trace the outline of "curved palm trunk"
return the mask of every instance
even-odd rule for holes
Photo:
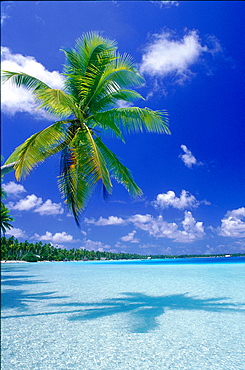
[[[12,171],[14,171],[14,167],[17,162],[12,162],[12,163],[5,165],[1,166],[1,176],[2,176]]]

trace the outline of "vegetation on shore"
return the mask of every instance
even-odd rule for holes
[[[38,261],[70,261],[93,260],[100,260],[107,259],[105,260],[138,259],[146,259],[151,258],[158,259],[171,258],[212,257],[224,257],[226,254],[206,255],[180,255],[176,256],[166,255],[142,255],[126,253],[115,253],[103,251],[104,252],[96,251],[90,251],[82,248],[76,249],[73,248],[69,250],[54,246],[49,243],[44,244],[40,241],[35,243],[31,243],[27,241],[23,242],[20,242],[12,236],[11,238],[1,237],[1,260],[37,262]],[[240,253],[232,254],[230,255],[240,257],[245,255]]]

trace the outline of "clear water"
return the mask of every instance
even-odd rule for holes
[[[56,369],[93,370],[162,370],[166,369],[211,370],[244,370],[245,326],[245,258],[210,259],[132,262],[69,262],[2,264],[2,370],[52,370]]]

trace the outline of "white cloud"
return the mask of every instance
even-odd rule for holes
[[[14,236],[16,238],[26,238],[25,232],[19,228],[12,228],[9,230],[7,230],[5,234],[10,236]]]
[[[197,160],[192,153],[186,146],[187,145],[181,145],[181,149],[183,150],[185,154],[181,154],[180,157],[184,163],[188,168],[190,168],[194,165],[203,165],[203,163],[202,162],[198,162]]]
[[[200,55],[208,51],[208,47],[201,45],[200,39],[196,30],[191,31],[187,31],[182,39],[175,39],[172,31],[165,31],[160,34],[155,34],[152,43],[148,44],[142,57],[142,61],[140,69],[141,72],[152,76],[164,77],[173,73],[177,78],[179,82],[183,81],[192,74],[190,67],[194,64],[198,62]]]
[[[36,212],[40,214],[41,215],[52,215],[63,214],[64,210],[62,207],[61,203],[54,203],[49,199],[46,201],[34,210],[34,212]]]
[[[153,203],[154,207],[164,209],[169,207],[172,206],[173,208],[182,209],[197,207],[200,203],[196,198],[185,190],[182,190],[181,194],[179,198],[176,196],[175,192],[170,190],[166,193],[158,194],[156,199]]]
[[[12,1],[4,1],[6,2],[2,2],[1,7],[1,25],[3,26],[6,20],[7,19],[11,18],[9,14],[10,13],[11,15],[11,10],[14,5],[14,2]]]
[[[176,242],[181,242],[179,243],[188,242],[192,242],[196,240],[201,239],[205,234],[203,224],[202,222],[196,222],[191,212],[187,211],[185,213],[185,217],[182,223],[183,230],[180,230],[176,223],[169,223],[163,220],[162,216],[157,217],[159,218],[154,218],[150,215],[135,215],[130,218],[130,220],[134,225],[134,226],[146,231],[151,235],[157,238],[167,238],[172,239]]]
[[[53,235],[51,232],[47,231],[45,234],[45,235],[40,236],[39,234],[35,234],[34,237],[35,238],[41,241],[50,241],[55,244],[59,243],[74,242],[73,236],[68,234],[65,232],[64,231],[60,233],[58,232]]]
[[[10,18],[9,17],[5,12],[2,12],[1,15],[1,25],[3,25],[6,19]]]
[[[212,35],[206,35],[207,42],[209,46],[205,45],[203,46],[197,30],[187,30],[186,28],[183,38],[177,37],[172,30],[165,30],[161,33],[152,35],[152,39],[144,49],[140,66],[140,70],[142,74],[146,74],[154,78],[154,87],[152,93],[156,90],[157,85],[159,90],[161,87],[161,78],[171,77],[171,83],[176,83],[181,85],[195,75],[193,71],[193,66],[201,62],[206,69],[207,65],[206,59],[208,55],[214,55],[222,51],[222,47],[216,37]],[[166,94],[165,88],[162,93]]]
[[[125,220],[122,219],[122,218],[114,216],[110,216],[107,218],[100,217],[96,222],[94,219],[89,219],[85,218],[84,222],[85,220],[86,223],[93,224],[97,226],[101,226],[116,225],[120,225],[125,224]]]
[[[173,6],[179,6],[179,2],[177,1],[151,1],[151,2],[160,6],[160,8],[164,7],[165,8],[169,8]]]
[[[23,185],[15,183],[14,181],[11,181],[5,184],[3,182],[2,187],[7,194],[16,195],[20,193],[26,192],[26,191]]]
[[[42,204],[42,198],[39,198],[35,195],[34,194],[26,196],[26,198],[19,200],[15,205],[13,202],[9,202],[7,206],[11,209],[19,210],[20,211],[25,210],[27,211],[39,206]]]
[[[203,222],[196,222],[190,211],[185,211],[185,217],[182,223],[184,231],[180,231],[178,237],[177,235],[176,241],[184,242],[185,241],[193,241],[199,239],[201,239],[205,234],[203,224]]]
[[[6,205],[11,209],[22,211],[27,211],[32,210],[32,211],[40,214],[41,215],[52,215],[63,214],[64,211],[62,207],[61,203],[54,203],[49,199],[44,202],[43,201],[41,197],[38,197],[34,194],[30,194],[32,195],[27,195],[26,198],[22,199],[15,203],[14,202],[10,202]]]
[[[107,250],[111,248],[111,246],[107,244],[103,244],[102,242],[94,241],[93,241],[89,239],[85,239],[83,243],[85,245],[79,249],[83,249],[103,252],[105,250]]]
[[[133,103],[124,101],[125,100],[118,100],[116,103],[118,108],[124,108],[133,106]]]
[[[219,230],[219,235],[227,237],[232,237],[241,238],[245,237],[245,221],[242,220],[245,218],[245,207],[241,207],[241,208],[230,211],[227,212],[225,216],[221,221],[221,226]]]
[[[135,238],[134,236],[136,232],[135,230],[129,233],[125,236],[120,238],[123,242],[138,243],[139,243],[139,239]]]
[[[21,54],[12,54],[9,48],[3,46],[1,49],[2,58],[1,69],[3,70],[17,72],[23,72],[28,74],[41,80],[53,88],[62,88],[63,84],[63,76],[57,71],[50,72],[32,56],[25,56]],[[33,96],[31,92],[26,90],[22,87],[15,87],[8,81],[2,85],[1,97],[2,111],[13,116],[17,112],[25,112],[44,118],[51,119],[49,115],[42,110],[38,110]]]
[[[172,239],[176,242],[192,242],[196,240],[202,239],[205,234],[204,228],[202,222],[196,222],[190,211],[185,211],[184,215],[184,219],[181,224],[182,224],[182,231],[176,223],[169,223],[163,220],[162,216],[155,218],[152,215],[148,214],[143,215],[139,214],[134,215],[124,220],[120,218],[120,222],[114,223],[110,222],[108,223],[109,218],[104,220],[101,216],[98,221],[92,220],[84,220],[87,222],[92,223],[97,226],[118,225],[125,225],[129,223],[133,223],[134,227],[145,231],[150,235],[157,238],[165,238]],[[134,238],[135,230],[133,232],[121,238],[122,241],[136,242],[137,239]],[[116,217],[110,215],[110,219],[115,219],[119,219]]]

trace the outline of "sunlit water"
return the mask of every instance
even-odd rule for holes
[[[61,262],[2,264],[2,370],[52,370],[56,369],[91,370],[162,370],[166,369],[195,370],[244,370],[245,326],[245,258],[227,259],[204,259],[179,261],[95,262]]]

